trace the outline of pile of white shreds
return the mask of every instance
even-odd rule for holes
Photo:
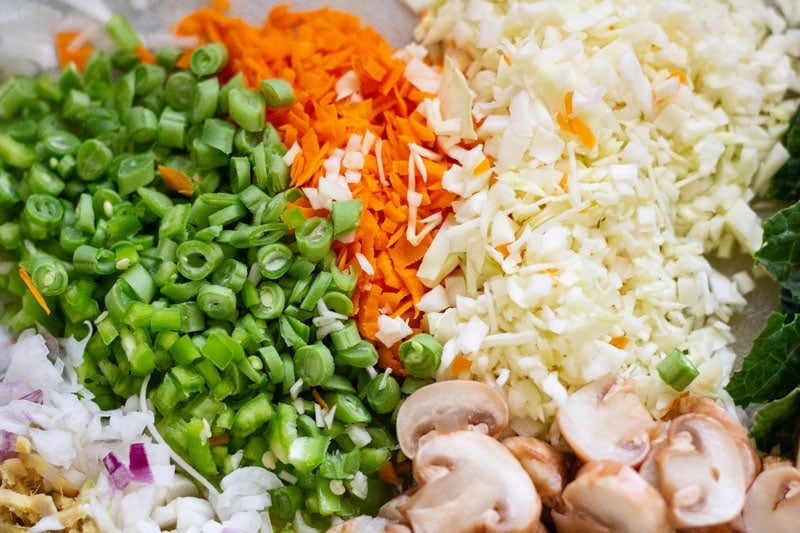
[[[608,372],[635,378],[646,405],[656,413],[665,409],[678,393],[660,380],[655,366],[675,347],[685,351],[701,373],[687,390],[731,403],[723,390],[735,361],[728,319],[742,308],[754,282],[746,271],[727,278],[711,266],[705,256],[729,257],[739,249],[752,253],[761,243],[760,221],[748,203],[787,156],[777,141],[797,102],[786,100],[787,90],[800,88],[796,61],[800,54],[799,9],[787,0],[782,10],[753,0],[608,0],[516,1],[452,0],[431,3],[415,35],[429,53],[443,52],[452,64],[445,67],[439,94],[422,111],[459,163],[446,173],[443,185],[460,196],[424,258],[419,274],[431,289],[420,304],[430,332],[445,343],[440,378],[451,378],[450,365],[456,356],[469,358],[472,368],[460,376],[497,383],[506,390],[517,433],[556,436],[551,427],[556,408],[571,391]],[[566,130],[559,123],[573,117],[591,131]],[[477,146],[469,150],[460,147],[471,137],[470,104]],[[485,170],[484,153],[493,164]]]

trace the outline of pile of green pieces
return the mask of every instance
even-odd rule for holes
[[[773,176],[768,195],[774,199],[791,204],[765,220],[763,224],[764,234],[762,247],[755,254],[756,262],[761,265],[781,284],[780,298],[781,312],[773,312],[764,329],[755,340],[751,351],[744,360],[742,368],[733,375],[727,390],[737,404],[743,407],[758,406],[750,431],[760,450],[766,453],[777,453],[793,457],[796,452],[800,427],[800,214],[800,213],[800,107],[791,119],[782,141],[790,156],[788,160]]]
[[[292,102],[292,88],[283,80],[265,80],[258,91],[245,88],[240,74],[221,79],[228,53],[220,43],[205,45],[193,51],[189,71],[176,67],[181,50],[158,50],[156,64],[143,64],[134,52],[139,43],[125,20],[114,17],[108,28],[121,50],[111,54],[95,50],[82,72],[70,64],[57,76],[13,77],[0,86],[0,244],[10,258],[0,278],[0,289],[6,294],[1,323],[13,332],[41,325],[57,337],[91,335],[78,375],[103,408],[112,408],[139,393],[147,377],[147,396],[156,410],[157,426],[170,445],[213,483],[238,466],[267,465],[288,483],[272,495],[275,521],[291,521],[299,509],[307,523],[323,529],[331,517],[374,512],[395,490],[378,479],[377,471],[396,456],[391,417],[406,390],[391,375],[373,370],[379,356],[348,318],[357,271],[338,271],[332,240],[357,228],[362,206],[357,200],[334,203],[329,216],[308,218],[291,204],[303,193],[290,188],[284,148],[274,127],[264,121],[266,108]],[[44,300],[44,307],[20,276],[23,268]]]

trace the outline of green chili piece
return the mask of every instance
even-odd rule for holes
[[[288,462],[293,466],[301,473],[309,473],[317,467],[324,461],[327,450],[330,443],[330,437],[322,435],[317,436],[303,437],[298,437],[292,444],[289,449]],[[325,480],[325,484],[328,484],[328,480]]]
[[[197,81],[196,77],[190,71],[179,71],[169,75],[164,88],[164,98],[168,106],[173,109],[181,112],[190,110]]]
[[[295,95],[291,84],[286,80],[278,78],[267,79],[262,80],[259,85],[260,92],[264,96],[267,106],[274,108],[281,107],[285,107],[293,104],[295,100]]]
[[[233,361],[237,361],[244,358],[244,352],[241,346],[232,340],[230,336],[224,332],[219,330],[214,330],[208,337],[205,343],[200,350],[204,357],[210,361],[220,370],[224,370]]]
[[[310,386],[318,386],[334,375],[334,360],[332,355],[328,348],[320,342],[299,347],[296,351],[294,357],[295,373],[298,378],[302,379],[304,383]]]
[[[151,142],[155,140],[158,134],[159,123],[156,114],[151,110],[145,107],[139,106],[133,106],[127,113],[125,119],[126,130],[129,138],[133,142],[142,144]]]
[[[401,343],[399,350],[399,356],[405,368],[411,376],[426,378],[432,377],[437,370],[441,362],[442,350],[441,344],[433,337],[426,333],[418,333],[408,340]]]
[[[51,153],[57,155],[64,155],[76,153],[81,143],[80,139],[72,133],[65,131],[52,131],[45,136],[42,141],[45,148]]]
[[[113,13],[106,25],[105,30],[117,46],[123,50],[133,51],[142,44],[129,21],[122,15],[118,13]]]
[[[400,401],[401,393],[400,386],[396,379],[387,373],[382,373],[371,379],[366,388],[366,399],[368,404],[376,413],[383,414],[389,413],[394,410]]]
[[[149,184],[155,179],[155,161],[152,153],[143,153],[125,157],[120,162],[117,172],[117,182],[120,195],[128,195],[140,188]]]
[[[297,416],[297,412],[293,406],[289,404],[280,402],[276,406],[274,415],[268,426],[267,437],[269,448],[278,460],[285,464],[289,464],[289,451],[292,444],[298,437],[296,424]]]
[[[378,354],[376,348],[369,342],[365,340],[361,340],[354,345],[348,348],[340,350],[336,350],[334,358],[337,365],[342,365],[351,366],[357,368],[365,368],[376,365],[378,358]]]
[[[372,416],[357,396],[353,394],[344,392],[332,392],[325,396],[326,403],[330,406],[337,405],[334,418],[347,424],[362,423],[367,423],[372,420]]]
[[[699,375],[699,371],[689,358],[680,349],[675,348],[656,366],[660,377],[666,384],[678,391],[683,391]]]
[[[257,257],[260,270],[262,275],[266,278],[272,280],[278,279],[286,273],[291,265],[292,259],[294,254],[288,246],[280,243],[271,243],[258,249]]]
[[[207,76],[218,72],[227,64],[228,58],[228,51],[225,45],[221,43],[216,42],[197,47],[192,52],[190,59],[190,69],[192,73],[199,77]]]
[[[216,284],[230,289],[232,292],[237,293],[241,290],[247,278],[248,269],[244,263],[232,258],[226,258],[214,272],[212,276],[212,281]]]
[[[211,77],[197,83],[194,87],[192,99],[189,111],[189,118],[192,123],[198,124],[214,116],[217,109],[219,93],[219,80],[215,77]]]
[[[263,96],[257,92],[250,89],[242,88],[243,89],[235,88],[228,93],[228,111],[232,119],[242,128],[249,131],[259,131],[263,130],[265,123],[266,102]]]
[[[295,516],[300,506],[304,503],[305,497],[301,488],[294,485],[284,485],[269,492],[271,500],[271,504],[270,511],[280,520],[287,522],[291,521]]]
[[[333,226],[329,219],[321,217],[312,217],[305,220],[305,222],[297,229],[295,234],[297,242],[298,249],[304,256],[313,261],[317,261],[323,258],[330,251],[333,240]]]
[[[259,348],[258,352],[264,363],[268,379],[272,383],[281,383],[284,379],[283,361],[277,351],[273,346],[267,346]]]
[[[186,426],[185,445],[191,464],[202,474],[207,475],[214,475],[218,473],[218,469],[213,457],[208,440],[211,435],[211,431],[207,421],[193,417]]]
[[[189,240],[178,245],[176,252],[178,270],[185,277],[190,280],[201,280],[207,277],[215,271],[223,261],[225,257],[223,252],[219,245],[196,240]]]
[[[66,291],[69,281],[69,274],[64,263],[48,256],[42,256],[36,259],[31,270],[30,275],[33,283],[43,296],[56,296],[61,294]]]
[[[204,284],[200,288],[197,294],[197,302],[198,306],[205,314],[211,318],[230,320],[234,319],[237,313],[236,304],[237,304],[236,295],[230,288],[219,285],[211,284]]]
[[[332,281],[332,275],[328,272],[320,270],[314,278],[308,290],[299,305],[300,309],[310,311],[316,308],[318,301],[322,298]]]
[[[27,237],[37,240],[45,239],[52,235],[61,224],[65,213],[64,206],[59,200],[52,196],[40,194],[31,194],[26,200],[21,216],[22,228]]]
[[[0,157],[4,162],[13,167],[20,168],[27,168],[31,166],[36,159],[35,151],[28,145],[21,143],[14,139],[10,135],[0,134]]]
[[[263,426],[273,417],[274,411],[269,396],[263,393],[260,393],[250,399],[238,409],[232,423],[231,432],[232,436],[239,438],[247,437]]]

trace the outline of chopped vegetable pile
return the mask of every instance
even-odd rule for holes
[[[415,35],[421,43],[443,50],[472,91],[459,100],[472,109],[477,139],[492,165],[480,167],[477,158],[459,160],[443,177],[444,188],[459,194],[452,215],[442,224],[417,273],[431,289],[420,302],[431,334],[445,345],[438,378],[461,377],[495,382],[507,392],[512,415],[511,428],[524,435],[559,437],[551,428],[555,411],[578,387],[610,371],[634,378],[647,407],[656,414],[665,411],[681,390],[717,398],[735,409],[724,388],[736,361],[728,319],[745,307],[745,295],[755,284],[747,267],[731,276],[723,274],[708,258],[729,262],[738,249],[752,254],[762,243],[760,220],[748,203],[774,170],[776,147],[797,104],[785,96],[798,86],[798,33],[761,4],[743,0],[731,2],[651,1],[498,2],[469,0],[432,3]],[[448,131],[431,112],[429,119],[436,133]]]
[[[800,158],[800,13],[790,0],[765,5],[750,0],[594,1],[406,0],[422,14],[412,43],[398,51],[353,15],[326,8],[301,13],[286,5],[274,7],[259,27],[235,17],[227,0],[191,12],[160,36],[139,34],[126,18],[97,1],[62,0],[78,11],[58,20],[51,8],[34,2],[20,13],[44,24],[48,47],[20,46],[16,57],[0,46],[0,69],[19,57],[18,73],[0,81],[0,295],[0,352],[0,521],[38,530],[190,531],[449,530],[554,528],[558,530],[736,527],[765,513],[756,485],[797,481],[797,468],[762,477],[760,452],[790,455],[797,444],[793,422],[800,412],[800,283],[793,249],[800,231],[800,201],[762,223],[749,202],[760,193],[785,201],[800,200],[797,171]],[[774,314],[738,373],[729,318],[742,311],[755,283],[749,270],[723,275],[709,256],[725,262],[742,250],[781,282],[783,312]],[[594,480],[613,490],[622,507],[652,513],[595,516]],[[543,485],[534,460],[555,462],[554,486]],[[740,408],[760,405],[747,437],[739,423]],[[679,461],[691,443],[694,468]],[[0,30],[17,31],[3,18]]]
[[[378,350],[358,332],[352,294],[358,283],[358,262],[336,255],[335,240],[365,242],[356,232],[365,212],[373,218],[379,206],[351,196],[330,198],[322,205],[311,205],[301,189],[290,188],[290,167],[299,151],[287,149],[281,139],[293,143],[291,110],[320,105],[325,98],[294,93],[293,84],[281,77],[263,77],[256,83],[224,69],[232,59],[227,45],[213,41],[185,53],[175,48],[146,52],[125,20],[114,15],[106,27],[120,50],[111,54],[95,48],[81,65],[69,61],[58,78],[15,76],[0,87],[0,114],[5,121],[0,150],[7,167],[2,170],[4,221],[0,226],[0,244],[12,255],[15,265],[0,278],[10,296],[0,320],[13,334],[38,326],[59,337],[88,337],[79,377],[99,405],[109,410],[142,393],[155,409],[158,434],[179,457],[175,459],[212,495],[224,475],[247,466],[267,467],[286,483],[271,493],[273,519],[290,523],[299,511],[310,526],[321,528],[333,517],[373,512],[392,494],[398,481],[390,462],[398,458],[390,417],[413,381],[402,389],[390,370],[377,371]],[[342,105],[342,112],[361,113],[358,130],[378,140],[382,124],[371,125],[372,111],[361,102]],[[323,26],[344,36],[354,17],[325,18],[307,15],[309,31]],[[402,62],[390,58],[386,45],[382,55],[393,67],[389,88],[402,73]],[[308,136],[317,134],[305,123],[302,154],[311,159]],[[399,313],[412,310],[411,291],[403,287],[406,301]],[[300,161],[293,169],[305,169],[314,178],[315,165]],[[427,337],[424,349],[437,351],[438,341]],[[183,22],[183,28],[208,12],[201,11]],[[437,365],[429,363],[423,377],[431,377]],[[303,20],[283,21],[296,30]],[[393,122],[410,128],[410,117]],[[272,20],[290,15],[278,9]],[[265,117],[283,126],[281,134]],[[325,142],[348,143],[349,136]]]

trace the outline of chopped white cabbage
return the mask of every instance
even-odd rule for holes
[[[415,37],[448,57],[443,79],[453,80],[452,65],[462,73],[467,86],[443,83],[435,97],[419,106],[431,128],[451,145],[459,138],[471,147],[447,152],[459,162],[443,175],[443,186],[459,196],[423,259],[418,275],[431,289],[419,304],[428,329],[445,344],[439,378],[450,378],[449,365],[459,353],[473,362],[468,377],[502,385],[508,396],[514,430],[548,437],[555,409],[571,391],[606,372],[617,372],[637,380],[644,401],[655,412],[665,409],[677,394],[659,379],[655,365],[673,348],[685,349],[702,373],[689,387],[695,393],[726,398],[723,390],[735,359],[727,320],[742,307],[753,280],[744,272],[731,279],[716,271],[703,254],[731,255],[737,248],[751,254],[761,243],[760,220],[748,204],[787,155],[776,144],[797,101],[785,100],[788,90],[797,88],[800,39],[796,2],[779,2],[777,11],[752,0],[531,1],[450,0],[430,2]],[[463,105],[470,98],[478,144],[471,142],[455,103]],[[493,163],[490,172],[473,172],[485,156]]]

